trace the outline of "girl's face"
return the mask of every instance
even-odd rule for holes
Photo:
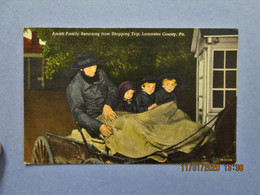
[[[142,87],[143,91],[144,91],[148,94],[150,95],[155,91],[156,83],[147,83]]]
[[[173,91],[177,85],[175,81],[169,80],[165,81],[164,81],[162,86],[165,90],[166,91],[169,93]]]
[[[85,74],[86,75],[90,77],[94,77],[97,69],[97,65],[92,65],[94,66],[87,67],[83,69],[80,70],[82,71],[83,70]]]
[[[125,92],[124,97],[126,99],[132,99],[133,95],[135,91],[133,90],[127,90],[129,91]]]

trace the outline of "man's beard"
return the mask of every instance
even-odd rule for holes
[[[99,74],[98,69],[93,77],[91,77],[87,76],[84,72],[85,71],[80,71],[80,73],[82,77],[87,83],[92,84],[97,81],[99,80]]]

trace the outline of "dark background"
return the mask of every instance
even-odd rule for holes
[[[179,75],[182,79],[183,86],[175,91],[178,101],[179,108],[186,112],[195,122],[195,95],[196,61],[190,50],[193,32],[193,29],[120,29],[99,29],[57,28],[30,28],[35,35],[47,42],[42,47],[41,53],[46,60],[43,67],[44,73],[44,87],[38,78],[42,76],[42,64],[40,58],[24,58],[24,114],[25,118],[24,141],[24,146],[25,150],[24,154],[25,162],[29,163],[30,161],[33,143],[37,136],[42,135],[47,131],[59,135],[68,135],[75,126],[67,105],[65,93],[66,87],[76,73],[75,71],[70,70],[70,66],[80,52],[85,51],[92,51],[95,55],[105,60],[105,61],[97,67],[104,69],[108,75],[110,80],[117,86],[122,82],[126,80],[132,80],[136,83],[148,75],[156,77],[170,72]],[[112,34],[112,32],[123,33],[127,32],[164,33],[176,33],[177,37],[169,36],[142,36],[138,37],[134,36],[127,37],[109,36],[94,37],[78,36],[52,36],[56,32],[108,32]],[[28,83],[28,62],[30,59],[30,88],[27,87]]]

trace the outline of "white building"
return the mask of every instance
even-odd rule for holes
[[[228,102],[235,98],[237,93],[237,64],[238,42],[238,29],[194,29],[193,38],[192,40],[191,51],[195,53],[195,57],[197,60],[196,67],[197,65],[196,88],[196,121],[204,124],[208,122],[229,103]]]

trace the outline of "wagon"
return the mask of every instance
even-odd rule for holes
[[[151,158],[149,155],[141,158],[132,158],[119,154],[111,155],[107,152],[102,152],[93,145],[88,143],[85,139],[79,127],[82,136],[82,140],[80,141],[69,138],[64,136],[56,135],[52,133],[46,132],[44,136],[38,136],[34,142],[31,157],[31,164],[143,164],[148,164],[159,163]],[[188,162],[232,163],[235,163],[236,159],[236,100],[226,106],[213,120],[215,121],[211,128],[215,125],[215,140],[214,142],[195,149],[188,154],[177,151],[175,145],[163,151],[167,153],[168,157],[164,163],[172,164]],[[185,139],[189,139],[192,135]]]

